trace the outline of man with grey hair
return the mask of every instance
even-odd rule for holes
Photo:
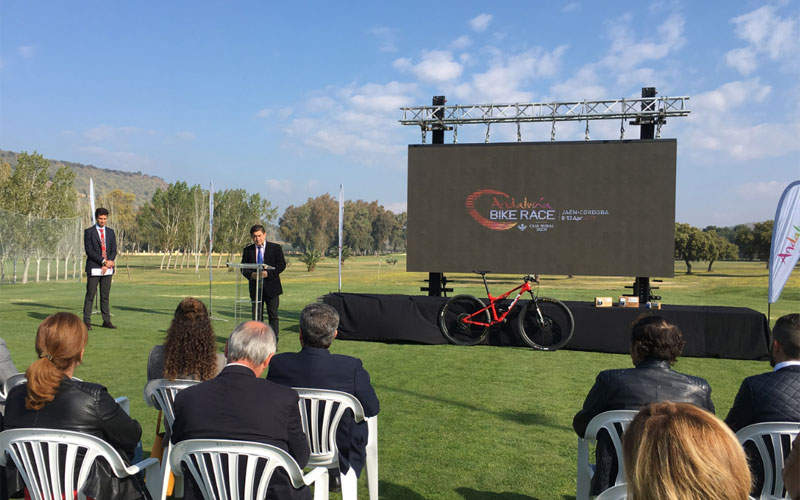
[[[329,347],[338,333],[339,316],[335,309],[326,304],[312,303],[305,307],[301,313],[300,322],[300,338],[301,351],[297,353],[282,353],[274,357],[269,369],[267,379],[291,387],[302,387],[342,391],[354,395],[362,404],[366,417],[375,416],[379,411],[379,401],[371,384],[369,375],[359,359],[344,355],[330,353]],[[366,422],[356,423],[349,411],[340,422],[336,438],[339,455],[341,473],[359,476],[365,461],[368,432]]]
[[[276,350],[275,335],[269,326],[256,320],[237,325],[226,344],[227,365],[217,377],[181,391],[175,398],[175,419],[171,441],[175,443],[189,439],[227,439],[258,442],[276,446],[288,452],[302,468],[308,463],[309,447],[301,426],[297,393],[287,387],[259,378],[270,362]],[[267,499],[311,499],[307,486],[297,490],[293,489],[284,471],[278,469],[273,476],[268,491]],[[201,499],[202,495],[194,482],[191,487],[186,488],[184,500]]]

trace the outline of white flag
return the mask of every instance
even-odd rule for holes
[[[90,178],[89,195],[91,214],[92,225],[95,224],[95,199],[93,183],[93,178]]]
[[[769,292],[769,303],[776,303],[786,283],[800,256],[800,246],[798,242],[800,238],[800,181],[795,181],[788,186],[781,197],[778,205],[774,222],[770,255]]]

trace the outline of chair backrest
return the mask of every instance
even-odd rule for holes
[[[327,464],[338,464],[338,450],[336,444],[336,430],[346,410],[351,410],[356,422],[364,421],[364,411],[362,405],[355,396],[344,392],[330,390],[294,387],[300,397],[299,406],[302,426],[308,440],[311,456],[308,464],[318,465]]]
[[[148,382],[144,389],[144,398],[146,403],[150,406],[162,411],[164,417],[170,429],[175,421],[174,404],[176,395],[182,390],[186,388],[200,383],[200,381],[194,380],[183,380],[153,379]]]
[[[607,431],[613,444],[617,459],[618,467],[618,472],[613,485],[618,485],[624,483],[624,464],[622,456],[621,436],[638,412],[634,410],[615,410],[602,413],[596,416],[589,422],[583,438],[578,438],[577,490],[576,495],[576,500],[584,500],[588,499],[593,472],[590,464],[589,445],[596,443],[598,434],[602,430]]]
[[[764,499],[789,499],[788,493],[784,491],[782,472],[786,458],[789,452],[792,440],[800,433],[800,423],[794,422],[769,422],[749,425],[739,430],[736,434],[738,440],[743,445],[749,441],[753,443],[757,449],[763,463],[764,481],[763,487],[759,498]]]
[[[183,475],[181,464],[184,464],[200,488],[205,499],[210,500],[235,498],[240,500],[263,499],[266,495],[267,487],[275,469],[279,466],[285,470],[293,487],[298,488],[305,484],[302,471],[296,461],[285,451],[274,446],[253,442],[226,440],[193,439],[180,442],[174,445],[170,458],[170,468],[175,475]]]
[[[17,468],[33,500],[40,500],[56,498],[72,498],[77,490],[79,500],[85,500],[85,496],[80,492],[95,461],[101,457],[106,460],[117,477],[125,477],[138,471],[138,467],[130,470],[115,449],[103,440],[93,436],[77,432],[36,428],[5,430],[0,435],[0,466],[5,467],[9,456]]]
[[[21,384],[26,383],[26,377],[25,373],[17,373],[12,375],[5,380],[3,384],[2,391],[5,399],[12,388],[16,386]]]
[[[627,500],[627,483],[621,483],[605,490],[598,495],[594,500]]]

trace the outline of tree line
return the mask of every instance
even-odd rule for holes
[[[773,220],[768,220],[751,225],[741,224],[731,227],[708,226],[702,230],[685,223],[675,223],[675,257],[685,262],[688,274],[692,274],[692,262],[703,261],[708,261],[708,272],[712,271],[713,263],[719,260],[754,260],[768,261],[770,251],[773,227]]]

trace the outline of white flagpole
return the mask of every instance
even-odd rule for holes
[[[342,259],[343,237],[343,186],[344,185],[340,184],[339,201],[339,208],[338,231],[339,240],[338,249],[338,289],[341,293],[342,285]]]
[[[95,223],[95,198],[93,182],[93,178],[90,178],[89,195],[90,204],[91,212],[91,219],[93,226]]]

